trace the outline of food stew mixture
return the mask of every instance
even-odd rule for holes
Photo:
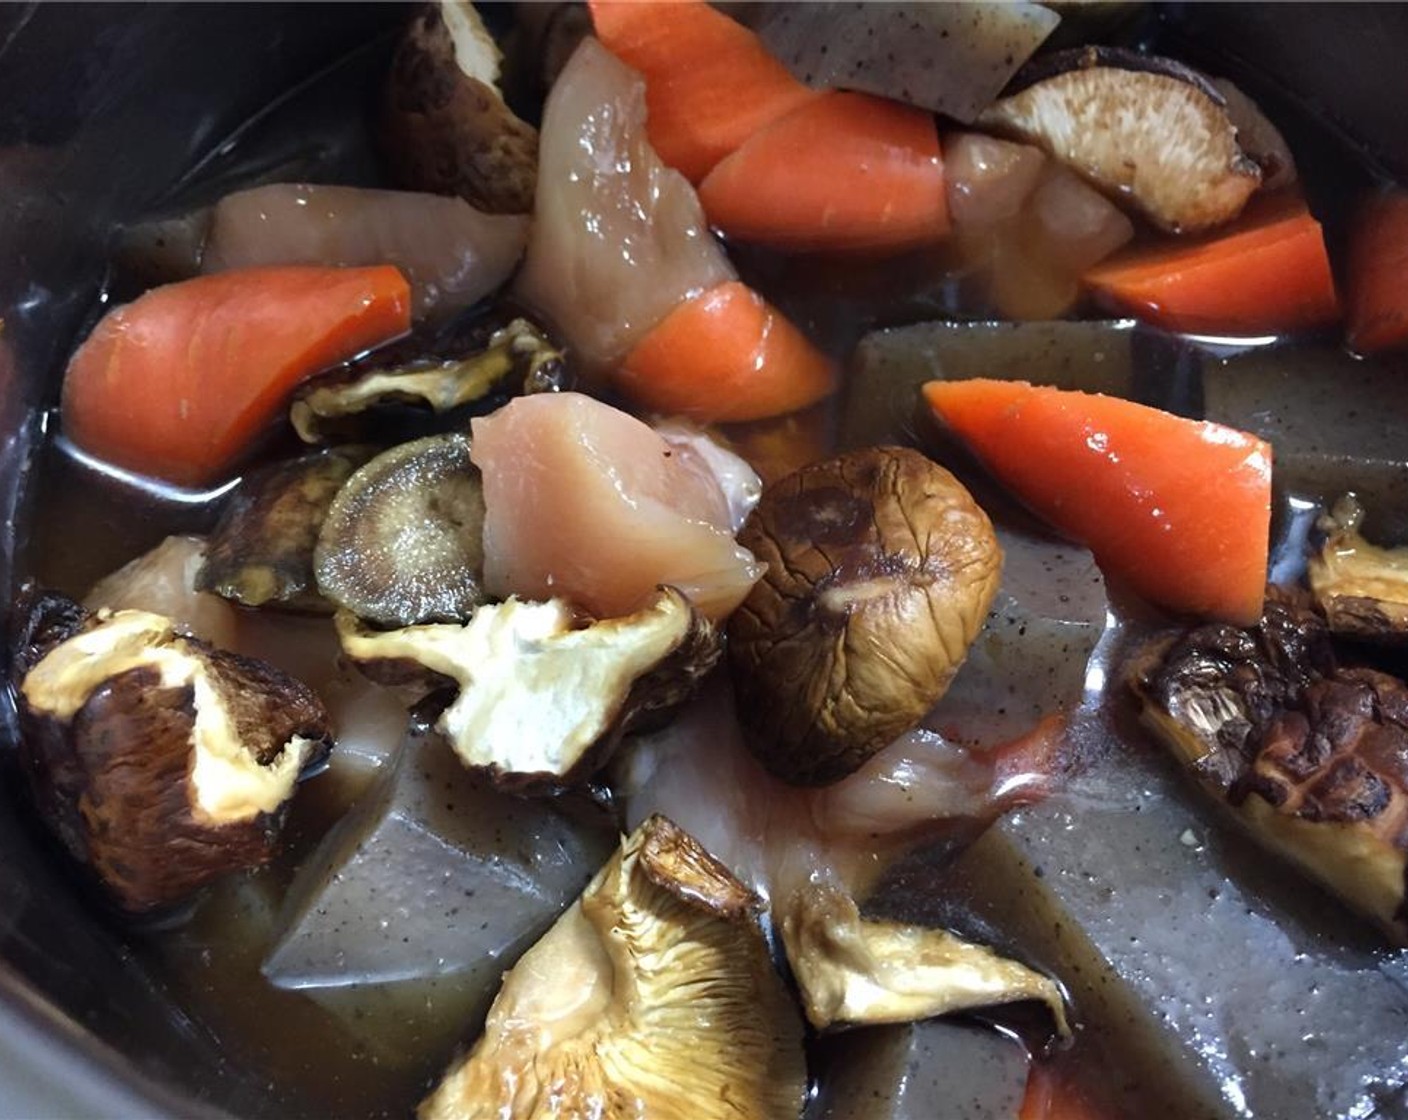
[[[228,1055],[268,1081],[270,1115],[871,1120],[1408,1116],[1408,978],[1392,949],[1408,940],[1408,555],[1389,546],[1408,537],[1398,351],[1408,342],[1408,197],[1349,160],[1320,122],[1171,58],[1158,13],[1140,5],[549,3],[491,10],[444,0],[290,98],[283,115],[307,130],[306,104],[373,105],[350,145],[292,147],[275,111],[187,185],[181,205],[115,232],[107,297],[67,362],[9,654],[33,817],[90,901]],[[1330,209],[1317,167],[1339,157]]]

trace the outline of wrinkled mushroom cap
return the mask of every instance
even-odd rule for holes
[[[420,675],[428,691],[449,686],[458,692],[436,723],[466,766],[487,771],[501,785],[520,790],[566,784],[604,765],[622,730],[641,713],[674,706],[687,697],[720,655],[720,637],[678,590],[663,587],[648,606],[632,615],[580,625],[565,601],[527,602],[514,599],[479,607],[465,625],[432,624],[387,631],[371,630],[346,611],[338,613],[337,627],[345,654],[371,675],[390,683],[407,683]]]
[[[999,583],[1002,555],[989,519],[953,475],[914,450],[890,447],[855,452],[809,466],[769,487],[738,538],[768,569],[729,623],[729,649],[741,715],[752,749],[776,776],[800,784],[826,784],[856,770],[865,760],[917,723],[942,696],[982,625]]]
[[[1240,817],[1260,844],[1282,856],[1381,927],[1396,943],[1408,943],[1405,877],[1408,872],[1408,684],[1371,669],[1335,667],[1321,618],[1299,605],[1268,601],[1262,623],[1248,631],[1214,624],[1153,643],[1134,661],[1129,679],[1142,704],[1142,721],[1220,804]]]
[[[760,901],[692,839],[665,818],[649,818],[629,837],[578,900],[506,976],[477,1044],[420,1106],[419,1120],[467,1120],[544,1115],[667,1120],[795,1120],[802,1111],[806,1077],[800,1017],[773,966],[755,915]]]
[[[22,649],[19,694],[23,734],[22,754],[42,814],[75,857],[92,867],[104,887],[125,910],[140,911],[169,905],[225,872],[262,863],[269,857],[279,823],[301,772],[325,756],[331,741],[327,714],[312,691],[271,667],[215,648],[177,632],[168,618],[137,610],[77,614],[53,596],[33,603],[25,632],[46,634],[39,644]],[[34,622],[37,614],[68,621],[58,627]]]

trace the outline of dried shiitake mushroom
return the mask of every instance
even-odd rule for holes
[[[819,1029],[839,1024],[853,1025],[910,1022],[950,1013],[1029,1000],[1045,1002],[1061,1035],[1070,1036],[1061,988],[1054,980],[1020,963],[942,929],[862,918],[852,897],[837,887],[810,883],[785,907],[781,922],[782,940],[810,1022]]]
[[[1261,844],[1290,861],[1383,929],[1398,944],[1408,944],[1408,913],[1405,909],[1405,874],[1408,870],[1408,684],[1381,671],[1337,666],[1323,619],[1299,602],[1271,599],[1258,626],[1245,630],[1226,625],[1207,625],[1152,644],[1133,664],[1129,680],[1142,703],[1142,720],[1217,802],[1233,811]]]
[[[1392,644],[1408,644],[1408,548],[1387,549],[1370,543],[1360,533],[1365,511],[1352,495],[1341,496],[1329,513],[1320,519],[1318,527],[1327,536],[1319,552],[1310,557],[1307,575],[1312,592],[1332,631],[1363,639]]]
[[[478,1042],[419,1107],[419,1120],[500,1120],[505,1117],[647,1117],[651,1120],[796,1120],[803,1108],[806,1080],[800,1016],[773,965],[755,914],[761,902],[693,839],[661,816],[649,818],[630,836],[576,902],[506,976]]]
[[[443,0],[429,5],[414,19],[393,59],[380,135],[394,173],[410,189],[460,196],[479,209],[494,213],[526,213],[532,209],[537,172],[538,132],[509,110],[498,87],[502,54],[469,0]]]
[[[720,656],[720,636],[677,589],[663,587],[649,605],[632,615],[579,625],[565,601],[526,602],[515,599],[479,607],[464,625],[423,625],[382,632],[363,626],[349,612],[339,612],[336,623],[345,655],[371,676],[386,683],[422,687],[428,693],[454,688],[458,693],[435,723],[467,767],[487,771],[500,785],[520,791],[560,786],[588,776],[606,762],[621,733],[638,717],[680,704]]]
[[[485,511],[480,471],[471,461],[468,435],[452,433],[404,443],[375,457],[352,474],[333,499],[320,529],[313,553],[313,568],[321,595],[359,617],[384,626],[403,626],[432,621],[453,622],[465,620],[487,598],[483,590],[483,526]]]
[[[264,467],[247,474],[229,500],[207,541],[204,561],[195,579],[196,590],[214,593],[249,607],[263,607],[331,614],[332,606],[318,591],[313,570],[313,551],[329,507],[347,479],[373,455],[375,448],[353,445],[319,452]]]
[[[312,444],[335,438],[367,437],[376,429],[378,419],[391,407],[404,406],[427,410],[438,415],[484,399],[505,388],[513,394],[558,390],[567,380],[563,356],[536,326],[519,317],[493,333],[483,347],[458,357],[417,357],[403,364],[354,369],[349,377],[342,371],[316,378],[300,390],[290,406],[290,421],[302,441]]]
[[[1260,168],[1241,145],[1224,97],[1204,76],[1172,60],[1113,48],[1090,47],[1046,55],[1017,77],[1021,88],[988,107],[978,118],[978,126],[1040,146],[1114,199],[1132,204],[1157,226],[1172,233],[1195,233],[1234,218],[1263,181]]]
[[[90,868],[119,907],[134,914],[170,906],[220,875],[266,862],[299,776],[325,757],[331,745],[329,718],[316,694],[271,666],[224,651],[179,633],[166,617],[136,610],[91,613],[62,596],[29,591],[17,605],[18,635],[12,667],[21,719],[21,756],[42,816],[75,858]]]
[[[954,476],[915,450],[883,446],[851,453],[809,466],[769,487],[737,539],[767,566],[767,572],[728,623],[729,652],[741,717],[753,751],[778,778],[798,784],[825,784],[842,778],[919,721],[943,695],[983,622],[999,583],[1002,555],[989,519]]]

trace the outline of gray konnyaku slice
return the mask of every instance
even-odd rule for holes
[[[487,599],[482,587],[484,502],[480,472],[470,459],[470,437],[459,432],[412,441],[380,454],[356,471],[336,494],[319,533],[313,559],[318,588],[325,598],[363,619],[384,626],[405,626],[433,621],[461,622]]]
[[[538,132],[508,109],[498,87],[502,57],[498,47],[469,0],[442,0],[426,6],[414,19],[394,57],[387,86],[379,136],[392,171],[405,187],[432,193],[457,195],[489,213],[525,213],[532,210],[537,173]]]
[[[678,590],[662,587],[652,602],[635,614],[580,626],[565,601],[526,602],[515,599],[479,607],[464,625],[422,625],[387,631],[372,630],[344,611],[335,620],[346,656],[376,680],[420,687],[425,693],[452,690],[454,697],[435,722],[466,766],[487,772],[499,785],[519,791],[551,789],[586,778],[607,761],[624,730],[646,714],[672,708],[688,697],[721,654],[720,636]]]
[[[346,480],[376,452],[369,446],[349,446],[318,452],[256,470],[245,477],[228,502],[207,540],[205,559],[196,577],[196,590],[212,592],[249,607],[266,607],[330,614],[333,606],[319,593],[313,569],[314,548],[331,504]]]
[[[319,443],[338,438],[354,438],[374,435],[376,420],[391,406],[409,406],[426,409],[437,415],[483,399],[504,388],[514,394],[556,390],[565,384],[566,374],[562,353],[530,322],[519,317],[493,333],[482,349],[458,358],[426,357],[391,367],[359,368],[350,379],[342,372],[315,379],[297,395],[290,407],[290,422],[305,443]]]
[[[913,104],[968,123],[993,101],[1011,77],[1061,21],[1056,14],[1040,4],[974,2],[959,4],[906,3],[852,4],[786,2],[767,4],[756,26],[767,47],[800,80],[815,87],[861,90]]]
[[[1153,646],[1131,675],[1131,683],[1143,704],[1143,721],[1213,796],[1236,813],[1259,842],[1290,861],[1400,943],[1408,943],[1408,917],[1405,913],[1405,872],[1408,868],[1408,685],[1373,669],[1336,667],[1324,621],[1305,607],[1270,599],[1260,625],[1247,631],[1223,624],[1203,626]]]
[[[1319,551],[1309,558],[1308,575],[1311,590],[1332,631],[1374,641],[1397,644],[1408,642],[1408,548],[1384,548],[1368,542],[1360,533],[1365,513],[1354,495],[1344,495],[1319,522],[1319,528],[1328,534]]]
[[[771,773],[798,785],[824,785],[857,770],[871,755],[917,724],[945,692],[984,620],[998,585],[1003,558],[989,519],[951,474],[914,450],[890,447],[854,452],[807,467],[769,487],[737,538],[768,570],[728,623],[730,662],[750,747]]]
[[[507,975],[478,1042],[419,1107],[420,1120],[479,1120],[510,1115],[647,1116],[654,1120],[781,1120],[801,1116],[806,1084],[800,1015],[773,964],[756,917],[761,902],[688,835],[658,815],[647,820],[626,840],[577,901]]]
[[[89,612],[62,596],[34,593],[18,605],[19,636],[11,669],[17,688],[22,730],[21,755],[41,815],[76,859],[89,867],[119,908],[135,913],[173,905],[221,874],[266,862],[299,776],[324,758],[331,746],[329,718],[312,691],[269,665],[220,650],[177,632],[168,618],[142,611]]]
[[[1243,149],[1222,95],[1202,76],[1173,61],[1107,48],[1084,48],[1046,57],[1023,77],[1031,83],[990,106],[977,118],[979,127],[1039,145],[1116,200],[1131,205],[1159,227],[1172,233],[1194,233],[1212,228],[1237,216],[1261,183],[1261,170]]]

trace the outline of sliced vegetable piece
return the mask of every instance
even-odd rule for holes
[[[226,474],[280,411],[293,387],[310,375],[408,330],[411,305],[408,283],[395,267],[354,269],[292,267],[243,270],[198,278],[155,289],[106,315],[71,359],[63,386],[62,415],[66,434],[84,451],[126,469],[186,485],[204,485]]]
[[[765,44],[799,79],[813,87],[858,90],[901,101],[969,123],[999,94],[1012,75],[1041,44],[1061,20],[1057,14],[1041,4],[972,2],[960,4],[907,3],[855,4],[790,2],[767,4],[756,26]]]
[[[862,918],[853,899],[840,889],[815,884],[801,890],[789,903],[781,922],[782,938],[810,1023],[820,1029],[839,1024],[897,1023],[925,1019],[941,1014],[1026,1000],[1040,1000],[1050,1009],[1059,1034],[1070,1037],[1061,990],[1055,981],[1021,964],[944,930]]]
[[[960,132],[943,138],[948,209],[957,233],[984,231],[997,223],[1017,216],[1039,181],[1047,159],[1041,150],[1031,145],[1014,143],[979,133]]]
[[[981,379],[928,383],[922,392],[939,420],[959,436],[995,476],[1049,523],[1090,547],[1107,575],[1117,575],[1142,597],[1171,610],[1247,624],[1260,616],[1268,560],[1271,501],[1271,447],[1260,439],[1220,425],[1188,420],[1117,398]]]
[[[800,1018],[772,962],[755,914],[761,902],[698,844],[666,819],[655,816],[629,836],[576,902],[506,976],[479,1041],[450,1071],[417,1113],[422,1120],[474,1120],[516,1115],[693,1117],[702,1120],[797,1117],[802,1112],[806,1078]]]
[[[457,195],[488,212],[520,214],[532,210],[537,170],[538,133],[508,108],[498,87],[502,56],[470,0],[442,0],[425,6],[415,18],[397,50],[388,81],[380,135],[392,171],[408,187],[438,194]]]
[[[633,403],[655,412],[683,415],[702,422],[757,420],[784,414],[817,402],[835,389],[836,371],[832,363],[793,325],[756,292],[739,281],[730,281],[678,305],[628,353],[614,377],[618,387]]]
[[[669,443],[639,420],[583,394],[561,393],[518,398],[490,416],[473,420],[473,460],[483,470],[485,491],[485,580],[490,594],[540,600],[561,596],[602,619],[636,611],[662,583],[681,588],[708,618],[721,619],[745,598],[762,569],[734,539],[729,506],[714,476],[673,451]]]
[[[756,34],[701,0],[642,2],[635,0],[592,0],[590,7],[597,36],[610,52],[643,75],[646,82],[647,127],[651,144],[664,162],[695,184],[755,133],[818,95],[794,79],[759,40]]]
[[[1039,79],[989,107],[978,118],[979,126],[1040,146],[1118,200],[1132,204],[1159,227],[1174,233],[1191,233],[1211,228],[1236,216],[1262,180],[1258,166],[1243,151],[1221,95],[1199,74],[1168,60],[1106,48],[1087,48],[1049,55],[1030,76]]]
[[[483,588],[484,491],[478,470],[471,461],[469,438],[454,433],[413,441],[384,452],[357,470],[338,491],[321,525],[312,559],[318,587],[324,597],[364,619],[386,626],[403,626],[432,621],[464,621],[486,598]]]
[[[918,109],[862,93],[830,92],[812,101],[759,132],[715,167],[699,187],[699,198],[710,221],[730,237],[790,250],[848,250],[893,249],[927,244],[944,237],[949,228],[942,157],[934,117]]]
[[[389,264],[399,268],[412,286],[415,316],[441,315],[468,307],[498,289],[508,278],[523,253],[528,233],[527,216],[484,213],[462,199],[422,193],[307,184],[274,184],[228,194],[214,208],[200,269],[207,273],[258,266],[293,265],[351,266]]]
[[[1085,283],[1103,302],[1169,329],[1204,334],[1263,334],[1305,330],[1325,326],[1338,320],[1339,309],[1322,229],[1301,201],[1273,205],[1267,214],[1252,215],[1247,227],[1217,238],[1193,244],[1141,249],[1098,266],[1085,274]]]
[[[338,632],[346,655],[371,677],[404,684],[423,683],[426,693],[454,686],[458,693],[435,722],[466,766],[487,773],[499,786],[519,792],[553,790],[588,777],[608,760],[624,732],[643,715],[671,709],[688,697],[722,652],[718,634],[674,588],[663,588],[636,614],[579,626],[570,605],[560,599],[528,604],[516,599],[480,607],[464,625],[437,624],[381,632],[360,624],[346,611],[337,616]]]
[[[212,592],[246,606],[330,613],[333,606],[318,592],[313,570],[314,547],[330,506],[347,479],[375,453],[373,447],[351,446],[311,454],[265,467],[244,477],[208,538],[205,554],[195,585],[199,591]]]
[[[394,405],[426,406],[437,415],[489,396],[506,383],[513,392],[554,391],[567,381],[563,356],[536,327],[524,319],[516,319],[491,335],[485,348],[458,358],[417,358],[402,366],[365,368],[355,371],[350,379],[341,371],[309,382],[300,391],[290,407],[290,421],[302,440],[316,444],[334,436],[366,435],[381,412]]]
[[[1037,1063],[1031,1066],[1018,1120],[1105,1120],[1106,1114],[1090,1103],[1079,1087],[1069,1078],[1053,1071],[1050,1066]]]
[[[541,188],[537,193],[534,222],[526,258],[513,288],[520,299],[559,332],[577,360],[589,371],[600,373],[612,366],[678,304],[737,276],[710,232],[694,191],[680,174],[664,166],[645,135],[645,89],[639,76],[590,38],[577,49],[549,97],[543,119]]]
[[[1395,348],[1408,341],[1408,297],[1402,280],[1408,272],[1408,191],[1394,189],[1375,196],[1362,206],[1354,221],[1346,274],[1346,337],[1351,348],[1362,353],[1374,353]]]

